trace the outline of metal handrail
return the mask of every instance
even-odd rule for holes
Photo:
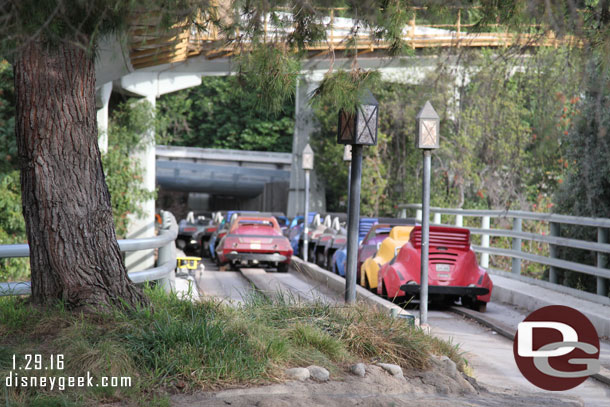
[[[433,224],[443,226],[463,226],[463,216],[482,218],[481,227],[467,227],[472,234],[483,236],[481,245],[472,245],[473,250],[481,254],[481,266],[489,269],[489,254],[512,258],[512,273],[506,273],[510,276],[519,276],[521,272],[521,260],[542,264],[550,267],[549,282],[558,284],[558,269],[565,269],[591,275],[597,277],[597,294],[606,297],[608,293],[608,279],[610,279],[610,271],[607,260],[610,249],[608,234],[610,227],[610,219],[573,216],[547,213],[539,213],[523,211],[499,210],[481,210],[431,207],[430,212],[435,215]],[[597,262],[596,266],[565,260],[558,258],[556,248],[559,246],[591,251],[597,253]],[[577,225],[597,228],[598,234],[598,241],[594,242],[559,236],[560,224]],[[521,244],[522,240],[534,241],[548,244],[550,249],[549,257],[521,251]],[[550,226],[551,235],[544,235],[522,231],[522,220],[533,220],[541,222],[547,222]],[[512,249],[489,247],[489,236],[494,236],[512,238]],[[490,229],[490,218],[504,218],[513,220],[513,229]],[[401,211],[400,217],[406,217],[408,210],[416,210],[416,218],[421,219],[421,204],[402,204],[397,206]],[[455,225],[447,225],[442,223],[441,215],[455,215]]]
[[[163,224],[158,236],[145,238],[133,239],[124,239],[118,241],[121,252],[129,252],[141,250],[146,250],[158,248],[159,250],[157,262],[159,266],[145,270],[129,273],[128,275],[134,283],[141,283],[149,281],[162,280],[162,284],[169,286],[169,282],[163,281],[168,278],[176,267],[176,255],[175,240],[178,234],[178,226],[175,217],[171,212],[165,211],[161,211]],[[31,294],[31,282],[4,282],[0,284],[0,296],[19,295],[27,295]],[[29,244],[16,244],[14,245],[0,245],[0,258],[29,257]]]

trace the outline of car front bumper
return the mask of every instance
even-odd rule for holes
[[[259,262],[275,262],[280,263],[285,262],[289,259],[287,256],[275,253],[229,253],[224,256],[228,261],[235,262],[246,262],[250,263]]]
[[[479,296],[489,294],[489,289],[483,287],[471,286],[448,286],[428,285],[428,294],[433,295],[445,295],[468,296]],[[400,288],[406,295],[416,295],[420,293],[420,285],[416,284],[405,284],[400,286]]]

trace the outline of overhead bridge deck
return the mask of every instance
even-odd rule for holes
[[[290,153],[284,153],[214,149],[180,147],[156,146],[156,181],[160,187],[167,190],[189,192],[196,192],[244,197],[255,197],[263,191],[265,184],[290,180],[290,169],[292,158]]]

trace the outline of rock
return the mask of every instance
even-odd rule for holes
[[[393,376],[396,377],[404,377],[403,374],[402,368],[399,366],[394,364],[378,363],[377,362],[377,366],[381,367]]]
[[[430,360],[437,366],[438,366],[439,370],[448,376],[455,379],[458,374],[457,366],[449,357],[445,355],[441,356],[437,356],[433,355]]]
[[[458,375],[458,371],[455,362],[448,357],[443,355],[440,359],[441,364],[446,374],[451,377],[454,378]]]
[[[452,391],[464,394],[471,393],[477,393],[475,387],[467,380],[464,377],[457,368],[455,362],[445,355],[441,356],[436,356],[432,355],[431,360],[437,368],[437,372],[439,372],[446,377],[453,379],[454,383]],[[437,389],[441,394],[444,389],[439,389],[437,385]]]
[[[285,374],[288,379],[295,380],[304,381],[310,378],[310,371],[306,368],[291,368],[286,370],[285,369]]]
[[[364,377],[366,372],[366,369],[364,364],[362,363],[358,363],[356,364],[351,366],[350,369],[351,373],[357,376]]]
[[[307,368],[312,379],[317,380],[315,381],[325,382],[329,380],[330,375],[328,370],[322,367],[313,365]]]

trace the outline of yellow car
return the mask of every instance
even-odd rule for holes
[[[391,229],[389,236],[381,242],[375,256],[367,258],[362,265],[360,274],[361,278],[360,284],[367,289],[373,290],[377,288],[378,282],[378,271],[382,265],[392,260],[396,254],[397,250],[405,244],[409,239],[410,234],[414,227],[412,226],[396,226]]]

